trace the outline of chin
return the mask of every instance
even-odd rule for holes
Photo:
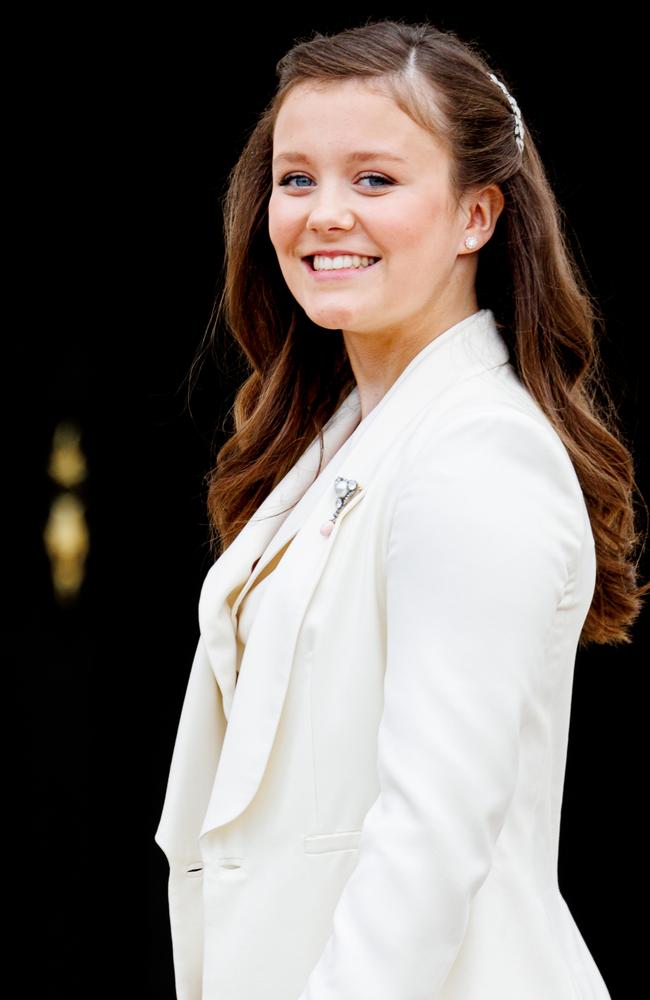
[[[347,328],[347,323],[343,320],[313,315],[309,313],[305,310],[307,316],[315,325],[323,329],[332,330],[337,330]]]
[[[356,313],[349,310],[336,309],[326,310],[318,310],[313,313],[306,309],[304,311],[315,324],[326,329],[353,329],[359,324],[359,317]]]

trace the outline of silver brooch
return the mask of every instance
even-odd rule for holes
[[[346,477],[337,476],[334,485],[334,489],[336,496],[335,511],[321,527],[320,530],[323,535],[328,536],[333,529],[336,520],[340,512],[345,505],[355,493],[362,489],[357,480],[344,478]]]

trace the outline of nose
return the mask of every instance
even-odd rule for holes
[[[307,222],[307,230],[325,230],[333,228],[350,229],[354,224],[354,215],[343,194],[330,186],[321,185],[310,201],[310,209]]]

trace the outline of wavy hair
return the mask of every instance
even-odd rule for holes
[[[269,237],[267,208],[272,189],[273,126],[284,99],[295,85],[308,81],[329,82],[358,78],[392,97],[401,110],[445,144],[450,156],[452,189],[458,198],[470,187],[498,184],[506,201],[491,238],[481,249],[476,278],[477,305],[491,308],[507,345],[516,374],[549,417],[569,452],[583,491],[595,540],[597,572],[594,594],[579,643],[630,643],[629,627],[638,616],[650,583],[640,586],[637,577],[642,537],[635,527],[635,496],[642,498],[635,481],[633,459],[607,387],[596,334],[605,324],[575,261],[563,229],[562,212],[554,196],[528,125],[522,155],[514,138],[512,108],[504,92],[487,75],[493,71],[512,92],[505,75],[490,65],[477,45],[429,24],[379,19],[328,36],[317,32],[295,44],[277,63],[278,88],[249,135],[227,181],[222,199],[225,245],[221,290],[195,363],[207,349],[223,358],[234,345],[242,381],[226,417],[235,427],[217,452],[206,478],[211,551],[218,557],[317,436],[323,448],[322,428],[355,384],[341,332],[320,328],[309,319],[288,290]]]

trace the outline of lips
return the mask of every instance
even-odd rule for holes
[[[363,282],[370,279],[369,275],[376,272],[383,262],[381,257],[373,263],[366,266],[355,267],[315,269],[312,264],[312,259],[306,257],[301,259],[302,265],[305,269],[309,281],[318,286],[330,287],[339,285],[342,281],[345,284]]]
[[[366,270],[381,260],[382,258],[367,254],[336,253],[338,254],[325,254],[308,255],[303,257],[302,260],[309,265],[312,270],[316,270],[313,265],[315,256],[329,256],[333,258],[336,256],[354,256],[365,257],[370,260],[372,260],[372,263],[363,267],[354,268],[354,270]],[[353,268],[345,268],[342,270],[350,270]]]
[[[355,256],[379,259],[381,259],[378,255],[374,255],[363,251],[353,251],[346,249],[338,249],[332,250],[314,251],[308,255],[304,255],[302,259],[312,258],[316,256],[334,257],[339,256]]]

